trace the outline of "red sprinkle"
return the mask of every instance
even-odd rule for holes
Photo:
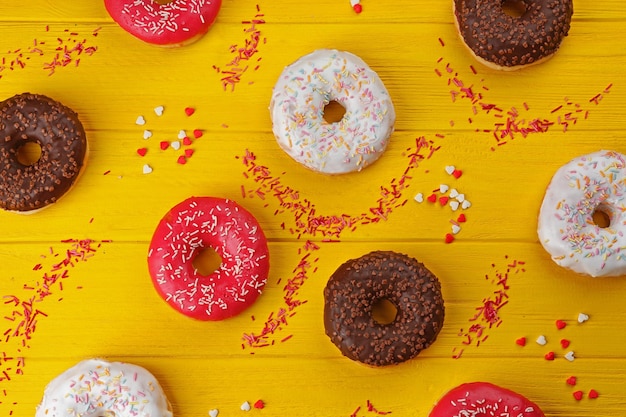
[[[141,156],[145,156],[147,152],[147,148],[139,148],[141,149],[137,149],[137,153]]]
[[[460,214],[457,220],[457,222],[462,223],[466,222],[467,221],[466,216],[465,214]]]
[[[577,377],[573,376],[570,376],[566,381],[567,384],[571,386],[575,386],[577,382]]]
[[[166,150],[169,146],[169,142],[165,141],[161,141],[160,144],[161,151],[162,150]]]
[[[192,140],[187,136],[186,135],[183,139],[183,145],[188,146],[192,144]]]
[[[202,137],[203,135],[203,131],[199,129],[195,129],[193,132],[193,134],[196,139]]]
[[[578,401],[582,400],[583,396],[583,392],[581,391],[577,391],[573,392],[573,397]]]
[[[427,199],[429,202],[434,203],[437,201],[437,198],[436,194],[431,194]]]
[[[544,355],[545,359],[549,361],[553,361],[555,358],[555,353],[553,352],[548,352],[545,356]]]
[[[455,239],[453,235],[449,233],[445,235],[445,243],[450,244],[448,243],[452,243]]]
[[[522,337],[516,340],[516,344],[523,347],[524,346],[525,346],[527,341],[526,337]]]
[[[263,409],[265,406],[264,402],[261,400],[257,400],[254,404],[254,408],[259,409]]]
[[[456,179],[457,179],[462,176],[463,172],[461,170],[455,169],[452,174]]]
[[[191,107],[186,107],[184,111],[185,111],[186,115],[189,116],[193,115],[195,113],[195,109]]]
[[[185,151],[185,155],[188,159],[189,158],[194,154],[194,150],[192,149],[186,149]]]
[[[177,163],[183,165],[187,163],[187,158],[183,155],[179,156],[179,157],[177,161]]]
[[[560,343],[563,349],[565,349],[570,345],[570,341],[566,339],[562,339],[561,338]]]
[[[439,198],[439,201],[442,206],[445,206],[449,200],[450,199],[446,196],[443,196]]]
[[[595,389],[591,389],[588,394],[588,397],[591,399],[595,399],[599,397],[599,393]]]
[[[354,5],[353,8],[356,13],[359,14],[362,12],[362,5],[358,3]]]
[[[556,323],[556,328],[560,330],[566,327],[566,322],[562,320],[557,320]]]

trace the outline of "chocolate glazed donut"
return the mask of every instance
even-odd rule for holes
[[[83,127],[75,112],[52,99],[43,95],[24,93],[10,98],[0,103],[0,207],[5,210],[23,213],[32,213],[54,203],[72,187],[82,170],[87,154],[87,141]],[[31,164],[20,162],[20,151],[27,143],[35,143],[40,149],[40,155],[37,161]]]
[[[490,67],[503,70],[515,70],[531,64],[536,64],[552,56],[558,49],[564,37],[568,35],[573,9],[572,0],[452,0],[457,28],[465,44],[479,61]],[[503,6],[506,1],[513,2],[522,9],[519,16],[505,12]]]
[[[422,263],[406,255],[389,251],[375,251],[356,259],[350,260],[339,267],[330,278],[324,290],[325,305],[324,320],[326,334],[345,356],[353,360],[372,366],[382,366],[401,363],[413,358],[434,342],[443,325],[444,315],[444,304],[439,280]],[[396,308],[395,318],[383,324],[373,317],[374,307],[382,301],[389,302]]]

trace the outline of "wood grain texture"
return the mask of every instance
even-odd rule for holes
[[[225,1],[215,26],[199,42],[180,49],[163,49],[143,44],[120,29],[107,14],[102,2],[31,0],[28,5],[0,2],[0,98],[27,91],[50,95],[77,111],[88,132],[91,156],[85,173],[73,190],[57,204],[31,217],[0,212],[0,289],[4,339],[0,340],[0,415],[30,416],[49,380],[82,358],[99,357],[132,362],[149,368],[163,384],[178,417],[206,416],[210,409],[220,409],[220,417],[243,415],[239,405],[262,399],[267,407],[250,411],[251,415],[323,417],[371,416],[367,404],[396,416],[427,416],[431,407],[447,390],[466,381],[487,380],[518,391],[538,403],[549,417],[623,416],[626,369],[623,296],[626,284],[622,278],[592,279],[575,275],[555,265],[536,239],[537,215],[545,189],[556,169],[578,155],[605,148],[626,153],[623,133],[626,99],[623,81],[626,53],[622,40],[626,14],[620,1],[576,1],[571,31],[553,60],[513,73],[496,72],[475,63],[456,36],[449,1],[400,0],[391,3],[362,0],[363,14],[354,14],[348,0],[308,2]],[[398,118],[390,146],[379,162],[357,174],[329,177],[310,172],[287,157],[275,144],[268,108],[272,88],[283,67],[319,47],[343,49],[359,55],[380,75],[393,98]],[[158,220],[174,205],[190,195],[212,195],[235,199],[258,218],[270,242],[271,270],[268,285],[259,300],[244,314],[220,323],[195,322],[172,311],[154,292],[146,266],[147,247]],[[402,251],[419,259],[441,279],[446,305],[446,323],[436,343],[413,360],[395,367],[374,370],[344,359],[324,334],[322,292],[329,275],[343,262],[376,249]],[[262,39],[235,88],[224,88],[221,79],[233,60],[232,45],[243,46],[249,37],[250,21],[259,12],[266,23],[256,25]],[[268,321],[286,307],[286,285],[299,271],[305,274],[295,295],[301,303],[260,349],[246,345],[245,335],[260,334]],[[464,193],[473,206],[461,211],[413,200],[416,194],[430,195],[443,184]],[[243,160],[249,154],[296,201],[308,206],[307,213],[286,207]],[[175,162],[182,151],[160,150],[159,141],[175,141],[179,131],[203,130],[186,165]],[[298,222],[343,217],[354,221],[326,235],[299,230]],[[508,117],[521,131],[534,119],[550,124],[546,132],[496,138],[500,123]],[[488,301],[498,302],[497,323],[490,326],[481,310]],[[467,218],[452,245],[443,241],[462,212]],[[457,180],[444,171],[449,164],[464,171]],[[459,89],[460,82],[481,98],[472,101]],[[21,325],[31,300],[35,319]],[[50,72],[50,64],[62,60],[65,49],[67,63]],[[571,393],[583,390],[585,399],[576,402]],[[582,311],[591,317],[581,325],[576,320]],[[568,322],[564,330],[555,329],[557,318]],[[493,104],[502,111],[484,111],[482,104]],[[163,104],[164,115],[158,118],[152,109]],[[419,164],[410,165],[410,154],[418,152]],[[542,347],[534,341],[543,334],[549,343]],[[320,249],[307,252],[306,241],[314,242]],[[387,210],[384,217],[374,214],[381,203]],[[570,350],[576,353],[573,363],[562,357]],[[578,378],[575,388],[565,383],[570,375]],[[591,389],[601,393],[598,399],[586,398]],[[189,118],[183,111],[189,105],[197,111]],[[548,351],[556,353],[554,362],[543,359]],[[152,174],[142,174],[143,164],[152,166]],[[145,127],[134,124],[140,114],[146,121]],[[143,139],[144,128],[152,131],[152,138]],[[86,239],[82,248],[69,239]],[[515,342],[525,336],[524,348]],[[416,141],[428,145],[416,150]]]

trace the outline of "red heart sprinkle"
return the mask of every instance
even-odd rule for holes
[[[190,107],[186,107],[188,108],[185,108],[185,112],[187,116],[190,116],[194,114],[195,113],[195,109]]]
[[[566,381],[567,384],[571,386],[575,386],[577,382],[577,378],[574,376],[570,376]]]
[[[186,147],[187,146],[191,145],[192,141],[188,136],[185,136],[183,139],[183,143]]]
[[[549,352],[544,356],[546,360],[551,361],[555,359],[555,355],[554,352]]]
[[[354,5],[353,8],[355,12],[355,13],[360,14],[362,11],[362,5],[359,3],[358,3]]]
[[[516,344],[520,346],[525,346],[526,344],[526,338],[524,337],[522,337],[516,340]]]
[[[437,198],[438,197],[434,194],[431,194],[427,199],[428,201],[433,203],[436,202]]]
[[[445,206],[449,200],[450,199],[446,196],[443,196],[439,198],[439,201],[442,206]]]
[[[560,343],[563,349],[565,349],[570,345],[570,341],[566,339],[562,339],[561,338]]]
[[[465,214],[461,213],[463,214],[460,214],[457,220],[457,222],[462,223],[466,222],[466,218]]]
[[[598,398],[599,394],[595,389],[591,389],[588,394],[588,396],[590,399],[594,399]]]
[[[189,158],[193,155],[194,151],[193,149],[185,149],[185,155],[188,159]]]
[[[575,391],[573,394],[574,398],[578,401],[580,401],[583,397],[583,392],[581,391]]]
[[[263,409],[265,406],[264,402],[261,400],[259,400],[254,403],[254,408],[259,409]]]
[[[458,179],[458,178],[462,176],[462,171],[457,169],[455,169],[452,174],[454,177]]]
[[[198,129],[195,129],[193,132],[193,134],[195,138],[199,138],[203,136],[203,134],[202,130]]]
[[[556,323],[556,328],[560,330],[566,327],[566,322],[562,320],[557,320]]]
[[[147,152],[147,148],[139,148],[141,149],[137,149],[137,153],[141,156],[145,156]]]
[[[162,150],[166,150],[169,146],[169,142],[165,141],[161,141],[160,144],[161,151]]]
[[[179,164],[183,165],[187,163],[187,160],[185,156],[183,155],[179,156],[179,157],[177,161]]]
[[[451,244],[454,240],[454,236],[452,234],[448,233],[449,234],[446,234],[445,238],[445,242],[449,244],[450,242]]]

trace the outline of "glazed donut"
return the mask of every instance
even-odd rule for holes
[[[36,417],[64,417],[69,416],[92,417],[114,416],[119,417],[146,416],[155,417],[172,417],[172,409],[159,383],[151,373],[142,367],[128,363],[114,362],[109,362],[99,359],[89,359],[80,362],[53,379],[45,389],[43,398],[36,410]]]
[[[253,303],[261,292],[267,281],[269,269],[269,252],[266,239],[258,222],[250,213],[233,201],[214,197],[191,197],[173,207],[158,224],[151,241],[148,256],[149,271],[156,290],[171,307],[188,316],[200,320],[220,320],[237,315]],[[221,262],[218,269],[205,276],[194,267],[194,260],[205,248],[209,248],[219,255]]]
[[[72,188],[82,172],[88,155],[88,145],[84,129],[75,112],[55,100],[43,95],[24,93],[12,97],[0,103],[0,207],[5,210],[27,214],[36,212],[56,202]],[[20,156],[23,147],[31,143],[35,143],[40,150],[39,159],[32,163],[23,161]]]
[[[546,417],[539,406],[516,392],[485,382],[474,382],[463,384],[451,390],[442,397],[430,413],[428,417],[453,417],[457,416],[470,417],[506,416],[515,417]]]
[[[350,260],[341,265],[331,276],[324,290],[324,322],[326,334],[339,349],[344,356],[367,365],[382,366],[401,363],[413,358],[434,342],[443,325],[444,315],[444,302],[442,297],[440,283],[436,276],[417,260],[406,255],[390,251],[374,251],[359,258]],[[376,305],[384,301],[390,303],[396,308],[395,316],[383,324],[372,315]]]
[[[604,150],[575,158],[557,170],[548,186],[540,209],[538,223],[538,235],[540,242],[556,263],[577,272],[595,277],[626,275],[626,173],[626,157],[618,152]],[[600,221],[603,215],[606,219],[606,225]]]
[[[394,129],[395,111],[388,92],[377,74],[360,58],[348,52],[322,49],[304,56],[284,69],[275,85],[269,107],[275,136],[280,147],[295,160],[310,169],[327,174],[339,174],[361,170],[376,161],[386,149],[389,137]],[[324,118],[325,107],[332,102],[338,103],[346,110],[340,122],[327,123]]]
[[[221,7],[222,0],[105,0],[106,9],[112,18],[126,31],[145,42],[159,46],[172,47],[187,45],[199,39],[206,34],[216,18]]]
[[[504,0],[454,0],[453,5],[456,27],[463,42],[478,61],[492,68],[502,70],[516,70],[531,64],[537,64],[547,59],[556,53],[564,37],[568,35],[573,9],[572,0],[517,0],[525,8],[519,17],[507,13],[503,8]]]

